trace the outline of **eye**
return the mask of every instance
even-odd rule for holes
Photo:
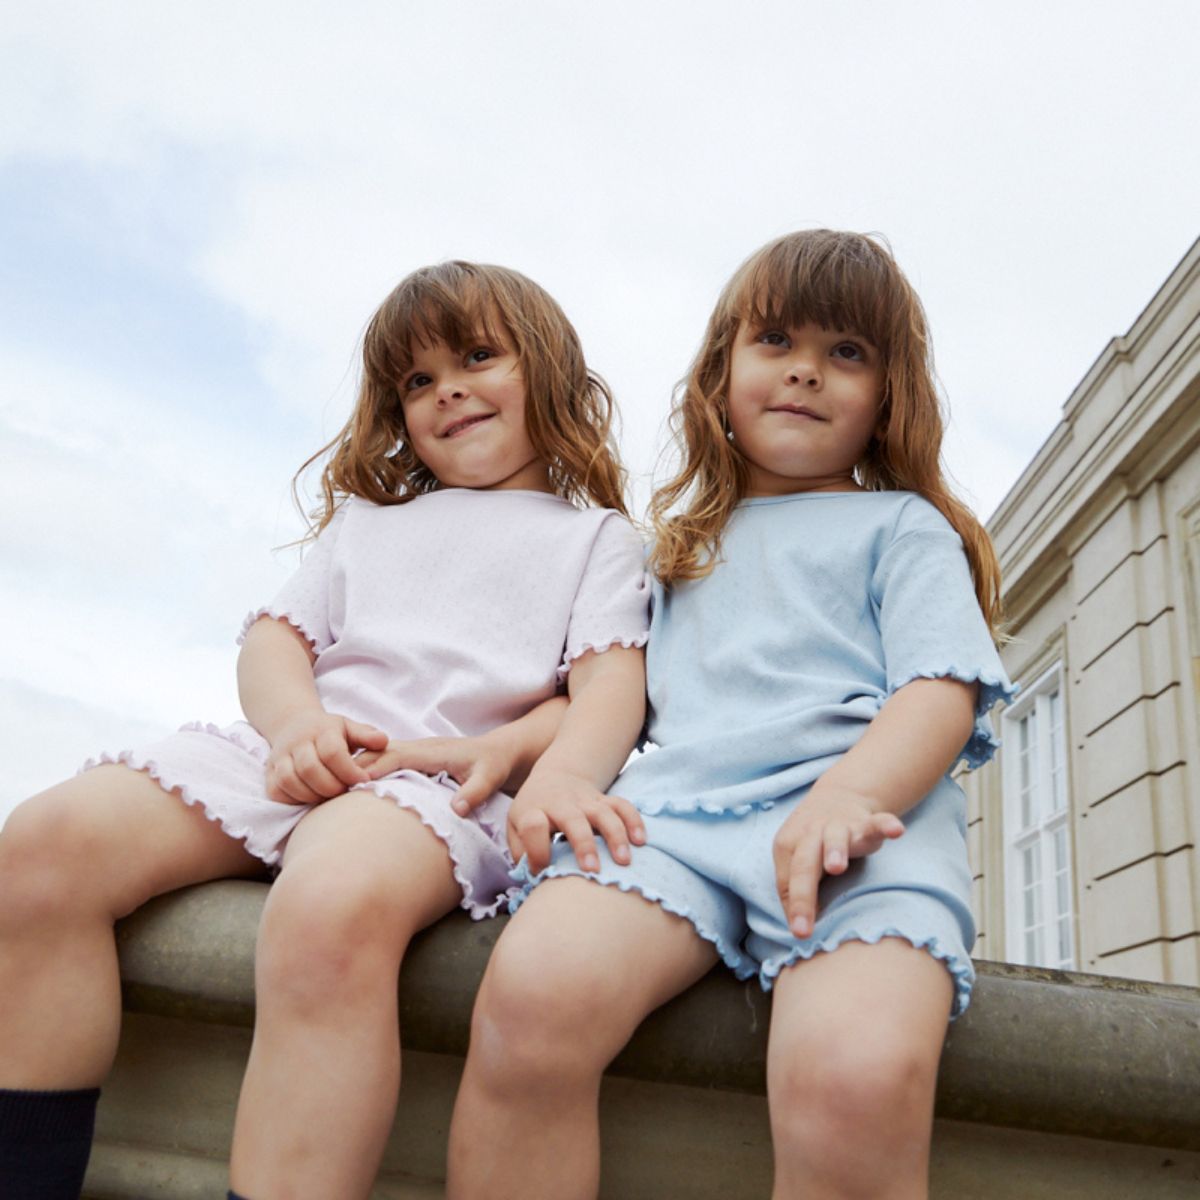
[[[471,365],[477,365],[496,357],[496,352],[486,347],[478,347],[470,352],[466,357],[467,363]]]
[[[432,382],[432,378],[427,373],[421,372],[414,372],[403,382],[403,390],[406,394],[420,389]]]
[[[867,348],[863,344],[853,341],[844,341],[837,344],[833,350],[833,356],[849,361],[866,362],[868,358]]]
[[[774,346],[788,346],[790,343],[788,336],[782,331],[778,330],[766,330],[758,335],[757,339],[758,343]]]

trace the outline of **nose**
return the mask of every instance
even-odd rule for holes
[[[438,383],[436,389],[436,400],[438,408],[445,408],[451,403],[460,401],[466,397],[467,389],[464,381],[456,375],[444,376]]]
[[[798,351],[791,359],[788,364],[787,382],[791,384],[796,384],[810,388],[821,387],[821,374],[819,360],[816,355],[806,351]]]

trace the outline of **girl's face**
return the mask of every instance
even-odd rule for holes
[[[757,328],[742,321],[732,350],[728,396],[728,419],[735,443],[750,467],[748,496],[773,496],[805,491],[860,491],[853,474],[877,428],[883,377],[881,356],[875,347],[859,335],[808,324],[790,328]]]
[[[400,385],[406,429],[413,451],[443,486],[479,489],[521,489],[551,491],[547,465],[538,457],[527,433],[525,413],[526,391],[513,349],[502,340],[482,340],[467,350],[456,349],[441,341],[414,347],[413,363]]]

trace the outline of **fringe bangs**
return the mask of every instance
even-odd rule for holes
[[[386,299],[368,325],[363,348],[364,370],[381,384],[396,385],[411,368],[415,346],[424,349],[439,341],[459,351],[465,351],[480,338],[494,342],[504,340],[496,294],[471,264],[448,262],[418,270],[403,280]]]
[[[811,322],[824,328],[856,332],[870,341],[888,358],[897,342],[897,316],[916,299],[909,285],[880,247],[868,238],[814,230],[813,236],[802,240],[791,237],[779,239],[750,260],[732,280],[727,303],[731,318],[760,327],[797,327]]]

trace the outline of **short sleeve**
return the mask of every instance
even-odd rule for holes
[[[560,679],[565,678],[573,661],[588,651],[601,651],[618,644],[624,647],[644,646],[648,637],[648,611],[650,588],[645,569],[645,547],[639,534],[625,518],[613,512],[602,522],[594,541],[572,606],[563,661],[559,669]]]
[[[873,573],[872,595],[878,611],[889,695],[916,678],[951,678],[979,685],[974,731],[960,755],[970,769],[990,760],[998,745],[987,714],[999,699],[1009,703],[1016,691],[1008,679],[975,596],[969,566],[958,536],[948,525],[943,529],[923,529],[902,534],[886,548]]]
[[[259,618],[266,616],[287,621],[309,641],[317,655],[328,648],[332,641],[330,621],[330,584],[338,537],[346,518],[347,507],[343,505],[308,548],[299,566],[269,604],[254,610],[246,616],[237,640],[240,646],[250,628]]]

